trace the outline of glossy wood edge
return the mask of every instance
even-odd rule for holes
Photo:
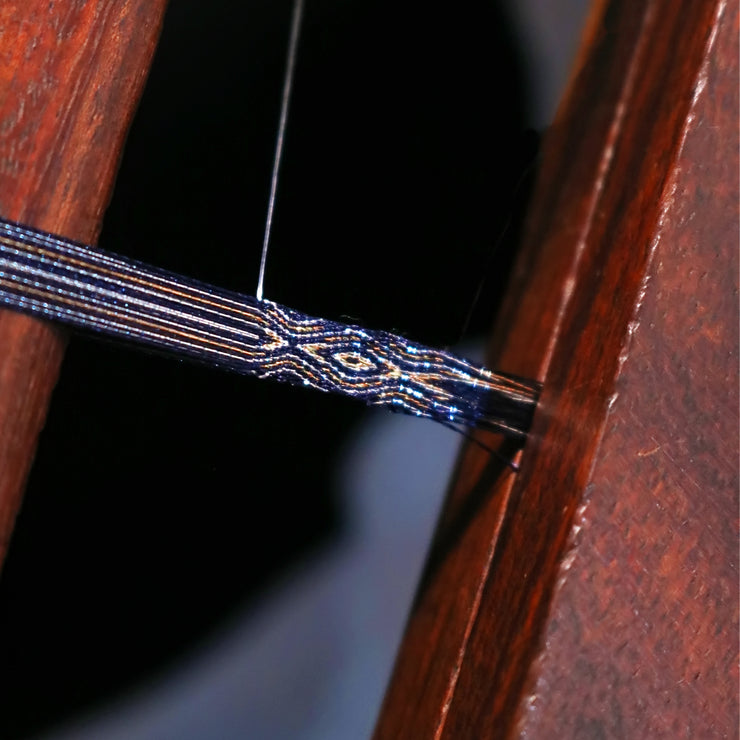
[[[601,444],[571,532],[571,550],[562,565],[537,658],[531,669],[525,699],[520,702],[516,734],[521,737],[737,737],[740,717],[738,711],[738,239],[740,230],[738,145],[738,2],[721,5],[704,63],[700,69],[680,151],[662,197],[653,258],[646,274],[645,288],[633,318]]]
[[[126,134],[140,96],[159,35],[166,3],[162,0],[69,1],[61,3],[21,0],[3,3],[0,14],[0,209],[2,216],[92,244],[96,240],[111,193]],[[0,563],[4,557],[64,351],[65,336],[53,326],[0,310]]]
[[[715,34],[725,2],[707,2],[678,7],[666,2],[597,3],[591,16],[569,89],[548,136],[521,257],[494,336],[490,361],[508,371],[545,379],[545,390],[518,476],[512,476],[473,445],[465,448],[441,519],[376,728],[375,738],[428,737],[507,737],[514,731],[533,680],[532,667],[540,651],[553,594],[567,571],[565,557],[580,525],[574,519],[589,485],[623,365],[629,353],[633,321],[642,300],[678,158],[692,115],[692,104],[702,83],[701,71],[714,50]]]

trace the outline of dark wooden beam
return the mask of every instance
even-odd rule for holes
[[[159,34],[165,5],[165,0],[67,1],[52,3],[35,0],[4,2],[0,15],[2,46],[0,70],[0,212],[3,216],[89,243],[95,242],[110,195],[126,134],[140,95]],[[53,326],[0,310],[0,563],[4,557],[64,350],[65,336]]]
[[[738,3],[718,0],[684,4],[659,0],[595,3],[568,90],[547,138],[521,258],[494,336],[490,360],[495,367],[543,380],[546,388],[516,477],[474,445],[465,448],[444,510],[376,730],[375,738],[580,738],[731,737],[737,733],[738,287]]]

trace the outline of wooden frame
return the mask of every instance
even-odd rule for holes
[[[737,732],[737,471],[738,3],[602,2],[594,6],[574,74],[547,141],[523,251],[488,358],[502,369],[542,379],[546,385],[518,477],[509,474],[472,444],[462,454],[376,729],[375,738],[728,737]]]
[[[112,189],[122,148],[156,45],[166,3],[123,0],[111,3],[90,3],[80,0],[56,4],[25,1],[4,3],[0,16],[3,25],[4,59],[0,76],[0,118],[3,122],[0,138],[0,211],[8,218],[89,243],[95,243]],[[15,519],[64,350],[64,334],[52,326],[6,311],[0,311],[0,544],[0,564],[6,552]]]

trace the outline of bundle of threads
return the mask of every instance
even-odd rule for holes
[[[486,369],[445,351],[428,348],[391,333],[314,318],[275,303],[217,288],[0,218],[0,304],[40,317],[142,346],[155,351],[171,353],[241,373],[354,397],[369,404],[454,424],[500,432],[512,437],[525,437],[540,389],[537,383]]]

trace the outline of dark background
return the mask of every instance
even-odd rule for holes
[[[275,578],[331,538],[342,537],[342,511],[332,484],[333,464],[344,438],[365,410],[350,402],[73,337],[41,443],[0,586],[0,738],[24,737],[159,673],[247,602],[255,602]],[[420,2],[347,2],[307,0],[266,279],[266,297],[311,314],[389,329],[440,347],[457,342],[480,278],[488,277],[469,334],[484,333],[492,321],[515,241],[537,137],[524,131],[525,98],[518,55],[509,25],[495,3],[459,2],[442,12]],[[151,76],[129,138],[100,245],[240,292],[255,292],[290,18],[290,3],[271,0],[204,3],[180,0],[170,7]]]

